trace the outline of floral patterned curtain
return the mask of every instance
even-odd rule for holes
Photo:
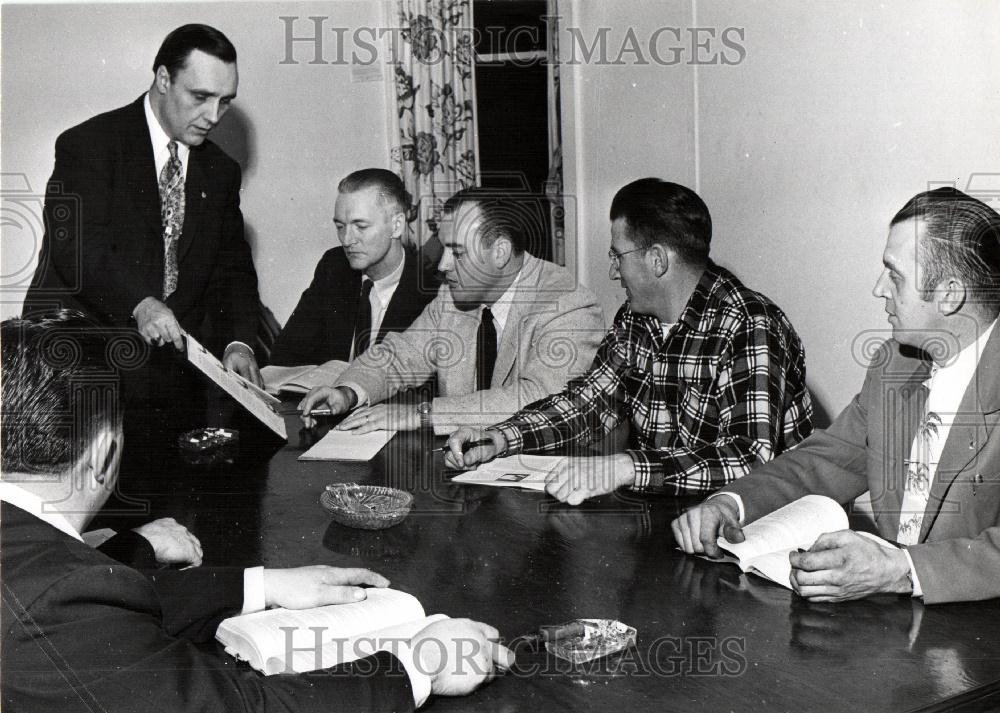
[[[477,172],[475,145],[473,66],[473,33],[471,0],[398,0],[397,17],[401,30],[393,59],[396,100],[398,112],[398,130],[391,151],[392,161],[413,199],[410,241],[422,246],[436,231],[443,203],[456,191],[475,184]]]

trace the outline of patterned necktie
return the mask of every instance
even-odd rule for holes
[[[485,390],[490,388],[497,354],[497,332],[495,327],[491,310],[487,307],[483,309],[480,325],[477,334],[477,357],[476,362],[477,390]]]
[[[178,156],[177,141],[169,141],[168,146],[170,157],[162,169],[159,178],[159,189],[164,246],[163,299],[166,300],[176,289],[178,276],[177,247],[183,226],[185,210],[184,181],[183,166]]]
[[[905,461],[907,469],[897,537],[897,543],[905,545],[912,545],[918,543],[925,512],[929,498],[932,474],[931,454],[938,438],[941,419],[939,415],[928,408],[929,388],[923,384],[917,398],[922,416],[911,446],[909,459]]]
[[[374,282],[369,279],[364,279],[355,322],[353,342],[354,347],[353,358],[357,358],[369,348],[371,341],[371,333],[372,311],[370,297]]]

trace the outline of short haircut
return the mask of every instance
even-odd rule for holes
[[[931,300],[936,285],[950,277],[958,278],[974,293],[976,302],[996,308],[1000,305],[1000,215],[984,203],[952,187],[943,187],[918,194],[909,200],[892,219],[890,227],[908,220],[922,221],[926,228],[917,252],[919,264],[923,272],[921,288],[924,300]]]
[[[380,202],[384,205],[389,203],[395,208],[395,212],[402,212],[408,215],[410,207],[410,198],[401,179],[394,173],[386,169],[374,168],[367,168],[353,172],[341,180],[338,186],[338,193],[352,193],[373,188],[377,190]]]
[[[482,219],[478,236],[484,246],[488,247],[501,237],[505,237],[510,241],[515,255],[520,255],[526,251],[541,250],[547,237],[544,219],[541,214],[541,197],[535,194],[483,187],[473,187],[460,190],[448,199],[443,208],[444,215],[454,215],[462,204],[470,203],[478,206]]]
[[[679,254],[684,261],[693,265],[704,265],[708,261],[712,230],[711,216],[705,203],[695,192],[681,185],[652,177],[637,180],[621,188],[613,198],[610,211],[611,222],[622,218],[628,228],[630,238],[638,248],[649,248],[655,243],[667,245]]]
[[[154,74],[160,66],[165,66],[172,80],[184,66],[191,51],[200,50],[228,64],[237,62],[236,48],[223,33],[212,27],[201,24],[188,24],[177,28],[167,35],[160,47],[153,62]]]
[[[121,428],[117,371],[111,365],[115,350],[123,346],[128,351],[136,348],[135,344],[117,343],[79,312],[63,310],[26,318],[10,318],[0,323],[0,353],[2,357],[2,466],[4,473],[62,474],[76,463],[102,427]]]

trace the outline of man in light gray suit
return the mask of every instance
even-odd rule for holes
[[[460,425],[493,423],[510,416],[523,406],[562,389],[568,380],[588,369],[604,331],[603,313],[594,294],[563,268],[536,258],[525,250],[533,222],[524,202],[514,195],[483,188],[471,188],[453,195],[445,205],[440,237],[445,248],[439,267],[447,283],[406,332],[391,334],[356,359],[335,384],[314,389],[300,403],[305,422],[312,424],[311,411],[322,407],[337,415],[358,406],[337,428],[362,432],[380,429],[411,430],[426,424],[445,435]],[[436,375],[440,395],[415,407],[410,404],[379,404],[404,388],[419,385]]]

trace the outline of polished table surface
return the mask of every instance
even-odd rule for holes
[[[538,492],[449,483],[441,455],[430,450],[444,441],[424,432],[399,434],[369,463],[296,461],[310,441],[289,418],[289,444],[268,449],[244,443],[237,464],[209,469],[183,465],[175,451],[127,450],[117,507],[149,507],[147,518],[173,515],[202,539],[206,564],[285,567],[317,563],[368,567],[390,578],[393,587],[415,594],[428,611],[493,623],[508,641],[546,625],[582,617],[618,619],[638,629],[637,646],[625,654],[578,667],[519,645],[516,669],[465,699],[432,698],[430,710],[522,711],[526,710],[787,711],[907,711],[921,708],[975,710],[1000,705],[1000,600],[927,607],[909,598],[890,597],[840,604],[811,604],[766,580],[740,574],[737,567],[686,556],[676,550],[669,524],[692,500],[614,494],[571,509]],[[350,481],[390,485],[414,493],[414,510],[400,525],[380,532],[351,529],[334,523],[317,502],[326,483]],[[138,517],[104,514],[100,524],[122,527]]]

